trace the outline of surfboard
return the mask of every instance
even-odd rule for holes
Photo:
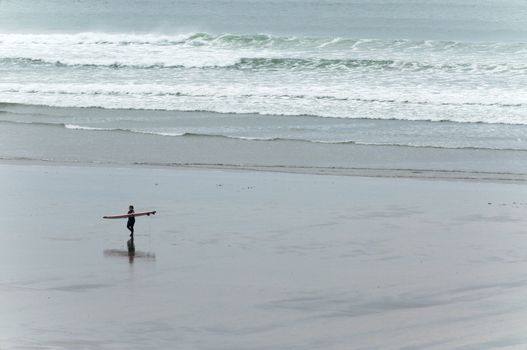
[[[107,216],[103,216],[104,219],[119,219],[133,217],[144,216],[155,215],[156,213],[156,211],[148,211],[146,212],[138,212],[131,214],[113,215]]]

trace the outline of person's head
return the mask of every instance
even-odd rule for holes
[[[134,210],[134,206],[132,205],[130,205],[129,208],[129,210]]]

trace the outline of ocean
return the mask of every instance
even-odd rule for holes
[[[511,151],[527,152],[527,3],[520,1],[385,0],[261,1],[206,0],[202,1],[132,0],[49,1],[3,0],[0,4],[0,129],[4,128],[4,142],[19,129],[46,139],[55,128],[89,139],[102,132],[118,139],[126,134],[179,139],[199,137],[203,143],[209,138],[227,138],[241,141],[240,147],[256,141],[260,145],[283,141],[329,145],[365,145],[421,148]],[[1,154],[2,158],[39,157],[19,149]],[[32,137],[31,144],[39,148]]]

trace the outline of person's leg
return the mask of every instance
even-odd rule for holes
[[[127,224],[127,227],[131,233],[130,236],[131,237],[133,238],[134,230],[134,229],[133,225],[129,224],[128,226]]]

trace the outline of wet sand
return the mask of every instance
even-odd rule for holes
[[[13,163],[0,164],[2,246],[0,260],[0,349],[369,349],[462,349],[523,348],[527,342],[527,186],[523,183],[462,181],[310,175],[214,169],[68,166]],[[159,210],[156,216],[136,219],[135,255],[132,260],[127,251],[128,234],[125,220],[102,220],[102,216],[124,212],[131,203],[139,210]]]

